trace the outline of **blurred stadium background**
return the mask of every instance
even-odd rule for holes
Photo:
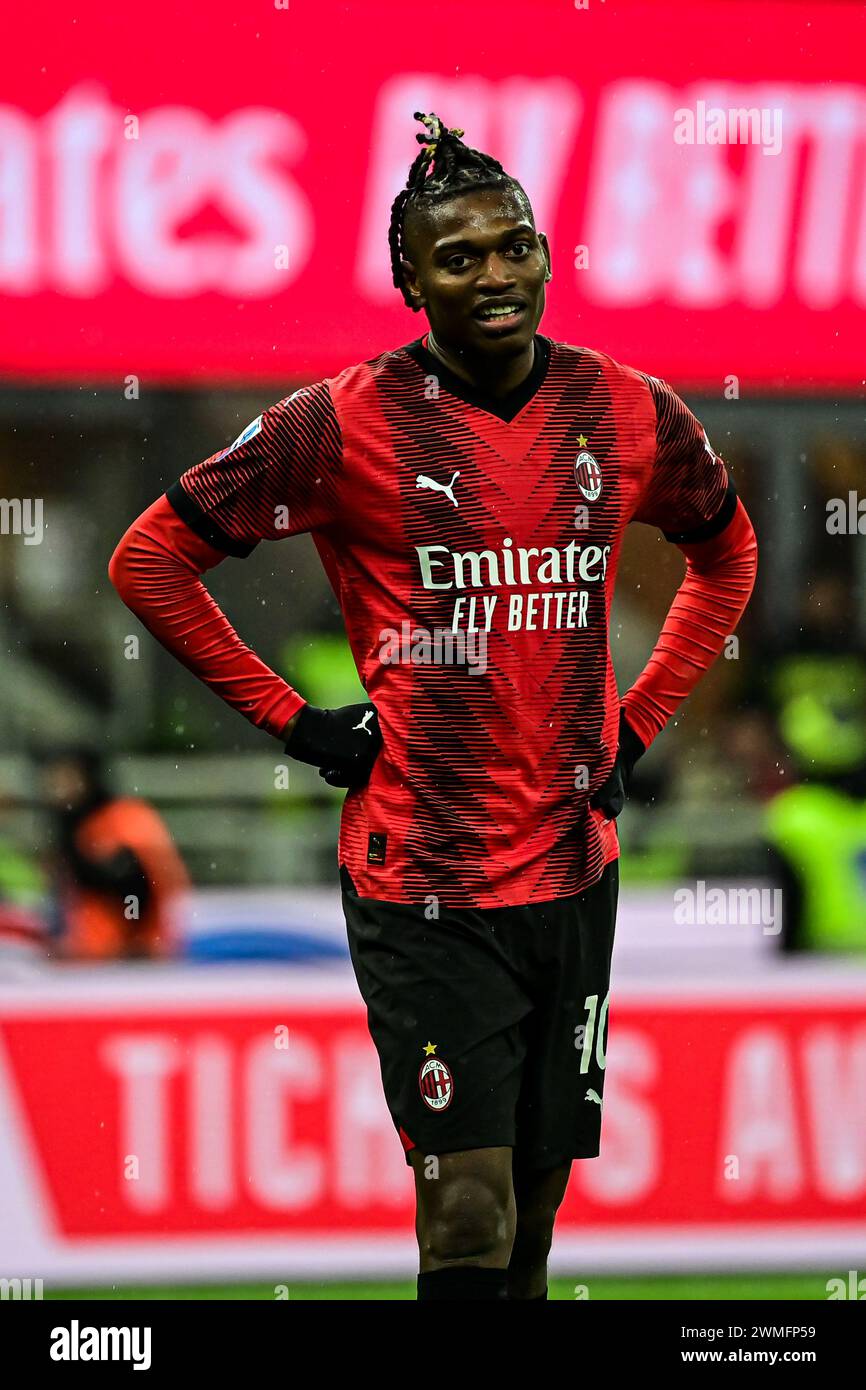
[[[106,578],[107,559],[128,523],[190,464],[222,447],[274,399],[422,332],[388,284],[387,210],[415,151],[412,111],[435,109],[520,176],[552,241],[555,271],[543,330],[666,378],[685,396],[729,466],[760,536],[759,585],[735,642],[648,757],[620,823],[623,852],[602,1158],[576,1166],[553,1252],[554,1297],[821,1297],[866,1259],[866,436],[862,391],[866,262],[866,103],[863,5],[781,3],[539,4],[530,10],[442,3],[416,45],[396,4],[150,5],[143,11],[93,2],[6,18],[0,124],[0,1279],[44,1279],[45,1297],[83,1289],[102,1297],[164,1297],[413,1297],[412,1185],[388,1117],[342,934],[335,851],[341,796],[299,764],[283,786],[281,749],[221,706],[163,653],[121,605]],[[61,746],[97,751],[114,792],[144,799],[168,826],[191,881],[177,908],[174,959],[89,961],[68,946],[62,836],[42,763]],[[307,536],[212,571],[208,585],[248,642],[316,705],[362,699],[335,601]],[[681,574],[681,556],[648,527],[631,528],[611,627],[615,666],[623,689],[643,666]],[[710,107],[782,111],[782,147],[674,142],[674,111]]]

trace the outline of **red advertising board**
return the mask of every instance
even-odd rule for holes
[[[722,391],[734,375],[741,395],[764,389],[860,389],[866,292],[866,84],[866,12],[861,5],[676,0],[543,3],[520,11],[443,0],[415,31],[402,5],[375,0],[357,7],[301,0],[240,6],[216,0],[205,8],[155,0],[144,9],[87,0],[46,17],[39,7],[19,7],[4,18],[5,56],[0,107],[0,374],[19,379],[165,382],[284,381],[322,376],[416,337],[421,327],[391,285],[387,238],[389,207],[415,153],[413,111],[434,109],[522,179],[552,243],[554,274],[543,328],[554,337],[600,349],[678,385]]]
[[[260,972],[233,967],[220,977],[171,969],[144,983],[131,972],[0,993],[0,1212],[10,1273],[176,1272],[181,1269],[307,1270],[412,1268],[413,1184],[381,1092],[378,1063],[349,972],[265,979]],[[558,1263],[716,1265],[853,1259],[866,1247],[866,980],[854,972],[784,978],[769,971],[762,981],[622,988],[610,1013],[601,1157],[576,1163],[557,1229]]]

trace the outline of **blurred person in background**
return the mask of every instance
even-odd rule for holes
[[[48,924],[40,906],[45,894],[45,882],[36,858],[25,851],[6,824],[12,803],[9,797],[0,790],[0,960],[6,961],[11,957],[42,958],[48,943]]]
[[[792,763],[793,783],[776,792],[765,808],[765,825],[771,874],[783,889],[783,929],[779,943],[785,951],[809,950],[866,952],[866,660],[857,643],[852,589],[840,573],[818,575],[805,595],[799,630],[794,639],[779,650],[768,684],[768,701],[779,740]]]
[[[53,755],[43,767],[44,798],[52,817],[52,851],[57,913],[57,955],[82,960],[165,957],[174,951],[173,921],[179,894],[187,887],[187,874],[167,828],[155,810],[141,799],[115,795],[108,787],[100,757],[88,749],[74,748]]]
[[[860,679],[847,686],[832,684],[790,697],[780,711],[780,731],[794,758],[797,782],[776,794],[766,806],[766,830],[771,873],[783,890],[783,929],[779,943],[784,951],[816,950],[866,953],[866,680]]]

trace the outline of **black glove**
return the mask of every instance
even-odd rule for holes
[[[645,752],[646,748],[626,720],[624,712],[620,712],[619,741],[617,755],[612,770],[604,784],[590,797],[589,806],[601,810],[607,819],[615,819],[622,812],[635,763]]]
[[[358,787],[368,780],[382,743],[376,711],[371,703],[359,703],[335,709],[321,709],[308,704],[303,706],[285,748],[292,758],[317,766],[323,779],[330,785],[338,787]]]

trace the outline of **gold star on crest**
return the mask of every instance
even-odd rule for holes
[[[580,448],[585,448],[587,444],[587,438],[581,434],[578,437],[578,444]]]
[[[424,1054],[428,1056],[436,1052],[436,1045],[429,1042],[423,1047]]]

